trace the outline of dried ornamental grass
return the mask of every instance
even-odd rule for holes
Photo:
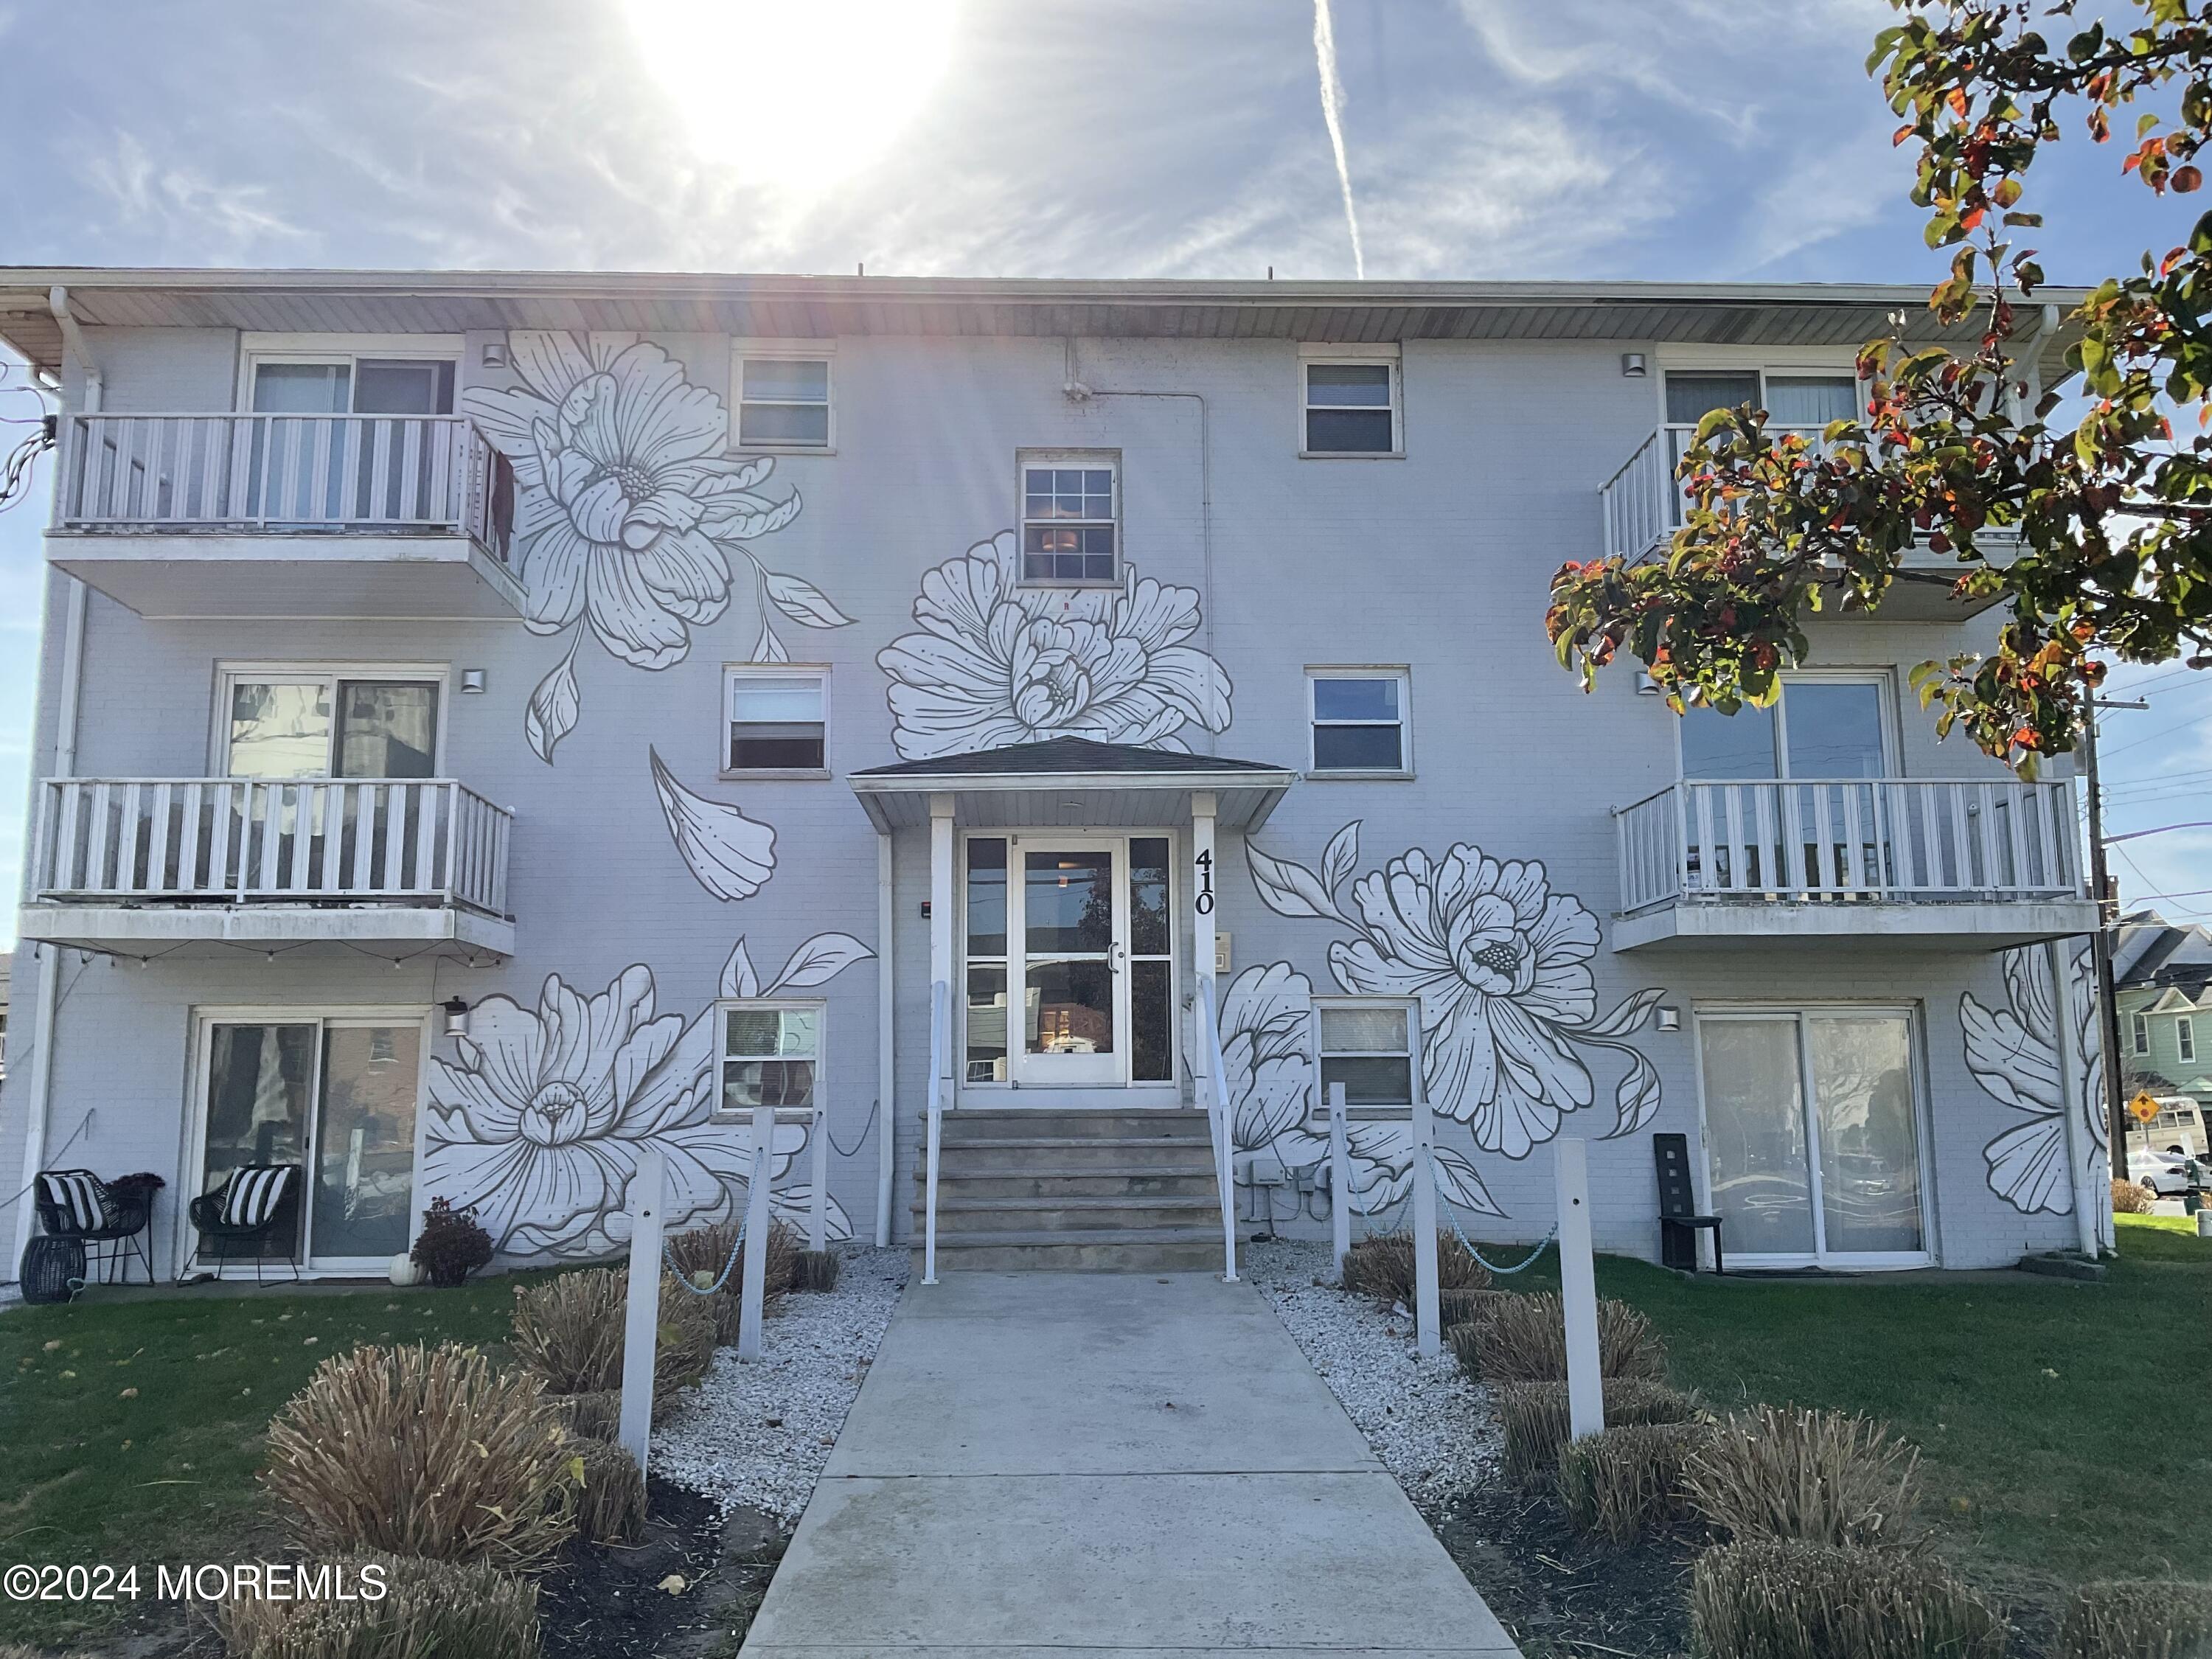
[[[376,1551],[527,1571],[551,1557],[573,1529],[567,1502],[566,1435],[537,1377],[495,1370],[481,1352],[449,1344],[438,1348],[365,1346],[325,1361],[271,1422],[264,1486],[291,1517],[303,1543],[330,1551]]]
[[[1832,1546],[1896,1545],[1909,1541],[1917,1496],[1917,1452],[1883,1425],[1858,1414],[1761,1406],[1728,1417],[1692,1460],[1685,1479],[1693,1503],[1707,1518],[1736,1539],[1776,1538]]]
[[[1493,1395],[1503,1429],[1503,1470],[1508,1480],[1524,1490],[1549,1486],[1559,1474],[1560,1451],[1571,1437],[1568,1384],[1559,1381],[1499,1385]],[[1602,1386],[1607,1427],[1688,1423],[1699,1415],[1696,1398],[1662,1383],[1634,1379],[1607,1379]]]
[[[647,1516],[647,1493],[644,1478],[635,1459],[626,1449],[602,1439],[579,1439],[570,1442],[569,1472],[576,1486],[575,1515],[578,1534],[592,1543],[605,1545],[635,1542],[642,1534]]]
[[[563,1274],[540,1285],[516,1290],[513,1344],[519,1363],[555,1395],[573,1395],[620,1390],[628,1275],[622,1269],[592,1269]],[[654,1378],[654,1416],[658,1422],[674,1404],[678,1391],[701,1381],[711,1362],[715,1343],[714,1317],[709,1302],[661,1275]]]
[[[2139,1580],[2093,1582],[2078,1586],[2064,1611],[2051,1659],[2206,1659],[2212,1655],[2212,1583]]]
[[[1792,1540],[1753,1540],[1709,1550],[1696,1563],[1692,1589],[1692,1624],[1698,1652],[1710,1659],[2003,1659],[2008,1633],[2004,1620],[1988,1602],[1930,1560],[1894,1552],[1829,1547]]]
[[[1516,1295],[1501,1299],[1483,1310],[1480,1318],[1454,1334],[1454,1347],[1465,1372],[1485,1383],[1565,1381],[1567,1374],[1563,1307],[1556,1293]],[[1601,1372],[1603,1376],[1663,1382],[1666,1370],[1666,1346],[1647,1316],[1624,1302],[1602,1297],[1596,1303]]]
[[[1415,1296],[1414,1239],[1409,1232],[1401,1231],[1372,1235],[1354,1243],[1345,1258],[1342,1288],[1389,1304],[1398,1302],[1412,1308]],[[1437,1237],[1437,1275],[1440,1291],[1487,1289],[1492,1283],[1491,1275],[1456,1238],[1440,1230]]]
[[[1596,1533],[1615,1545],[1626,1545],[1674,1525],[1690,1511],[1681,1483],[1685,1460],[1709,1428],[1695,1422],[1617,1425],[1565,1444],[1559,1455],[1558,1486],[1561,1504],[1571,1522],[1580,1530]]]
[[[243,1597],[224,1603],[219,1619],[231,1659],[422,1659],[433,1655],[458,1659],[536,1659],[539,1648],[537,1585],[489,1568],[411,1558],[374,1555],[326,1565],[357,1585],[363,1566],[380,1569],[387,1592],[380,1600],[283,1600]]]
[[[2115,1179],[2111,1182],[2112,1206],[2115,1213],[2131,1214],[2150,1214],[2155,1203],[2155,1193],[2147,1186],[2130,1180]]]
[[[548,1401],[562,1413],[566,1425],[574,1437],[613,1442],[619,1437],[620,1390],[595,1390],[569,1395],[549,1395]]]
[[[827,1249],[820,1251],[807,1249],[798,1252],[792,1275],[793,1288],[796,1291],[816,1293],[826,1293],[836,1290],[840,1261],[835,1253]]]

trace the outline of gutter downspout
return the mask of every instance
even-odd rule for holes
[[[34,948],[39,973],[21,1175],[26,1186],[36,1176],[45,1155],[52,1107],[52,1050],[58,1023],[60,946],[45,943]],[[49,777],[65,778],[76,774],[82,657],[88,605],[86,586],[79,579],[69,575],[57,707],[55,747]],[[67,289],[58,285],[50,289],[49,307],[61,330],[66,352],[76,358],[84,378],[84,410],[96,413],[103,401],[104,377],[69,306]],[[19,1208],[11,1263],[20,1262],[32,1234],[36,1206],[25,1202]],[[53,485],[58,496],[67,453],[58,451]],[[27,860],[25,897],[35,865]],[[43,801],[34,801],[32,817],[35,823]]]
[[[896,1152],[894,1011],[895,1007],[893,841],[888,830],[878,830],[878,1154],[874,1238],[878,1249],[890,1245]]]

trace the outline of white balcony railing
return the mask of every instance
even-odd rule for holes
[[[1668,542],[1681,526],[1687,497],[1675,473],[1682,457],[1695,441],[1696,423],[1670,423],[1657,428],[1601,489],[1605,554],[1638,561]],[[1826,428],[1819,426],[1770,426],[1765,428],[1771,434],[1794,433],[1817,443]]]
[[[1678,782],[1616,813],[1623,913],[1674,902],[1814,902],[1849,898],[1896,902],[2055,900],[2080,896],[2072,793],[2069,782],[1855,779]]]
[[[46,780],[33,855],[33,893],[41,902],[107,903],[265,902],[459,906],[495,917],[504,917],[512,814],[451,780],[70,779]]]
[[[94,414],[70,416],[63,447],[56,527],[77,532],[283,533],[383,533],[465,536],[503,563],[508,557],[514,506],[512,468],[471,422],[459,416],[241,413]]]

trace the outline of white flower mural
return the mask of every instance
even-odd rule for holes
[[[547,977],[534,1010],[500,994],[484,999],[472,1012],[470,1035],[457,1040],[459,1060],[432,1060],[425,1174],[428,1188],[476,1211],[501,1255],[589,1259],[619,1250],[626,1242],[629,1191],[643,1146],[657,1143],[666,1155],[665,1217],[672,1229],[724,1219],[742,1207],[752,1163],[746,1130],[736,1119],[714,1115],[720,1095],[718,1024],[711,1005],[693,1018],[657,1013],[654,979],[647,966],[631,964],[604,992],[585,996],[556,974]],[[761,988],[741,939],[724,971],[724,995],[753,996],[818,985],[873,952],[849,935],[825,933],[800,945],[775,980]],[[787,1179],[812,1133],[807,1123],[778,1123],[771,1146],[774,1210],[801,1224],[811,1208],[811,1191]],[[850,1237],[849,1220],[833,1199],[827,1208],[833,1236]]]
[[[775,831],[773,827],[749,817],[735,805],[710,800],[679,785],[653,748],[647,749],[656,792],[675,844],[698,882],[717,897],[729,902],[752,896],[774,873]]]
[[[511,390],[472,388],[461,406],[513,465],[519,489],[514,528],[532,629],[556,634],[582,623],[611,654],[640,669],[664,670],[687,655],[693,628],[720,619],[732,601],[734,562],[749,567],[763,621],[758,657],[784,659],[772,615],[811,628],[837,628],[851,621],[807,581],[767,568],[745,544],[787,526],[802,508],[797,491],[777,501],[757,492],[775,463],[726,454],[730,427],[722,399],[693,383],[660,347],[646,341],[520,330],[508,335],[509,358],[520,385]],[[526,714],[526,735],[546,762],[581,712],[572,647],[534,692]]]
[[[1018,539],[1008,531],[926,574],[913,613],[922,631],[902,635],[878,653],[877,662],[893,680],[889,691],[896,748],[903,759],[927,759],[1063,737],[1172,749],[1188,747],[1179,734],[1189,725],[1218,733],[1230,724],[1231,685],[1218,661],[1188,641],[1203,625],[1197,592],[1141,578],[1127,565],[1119,588],[1071,590],[1018,585]]]
[[[1358,862],[1358,820],[1331,838],[1317,872],[1249,848],[1248,858],[1261,899],[1280,915],[1332,920],[1353,928],[1356,937],[1330,945],[1330,969],[1344,993],[1411,997],[1420,1007],[1423,1079],[1433,1106],[1470,1127],[1476,1146],[1518,1160],[1557,1134],[1564,1115],[1591,1106],[1595,1091],[1583,1049],[1606,1048],[1627,1057],[1627,1068],[1613,1092],[1614,1121],[1605,1138],[1631,1134],[1648,1123],[1661,1104],[1661,1081],[1648,1060],[1622,1039],[1646,1024],[1662,992],[1641,990],[1599,1018],[1589,960],[1598,944],[1597,920],[1574,896],[1552,893],[1544,865],[1536,861],[1500,863],[1469,843],[1455,844],[1439,861],[1417,848],[1354,884],[1349,905],[1340,896]]]
[[[1992,1190],[2022,1213],[2071,1213],[2074,1186],[2069,1172],[2063,1114],[2070,1109],[2083,1112],[2089,1166],[2083,1174],[2094,1182],[2108,1139],[2099,1103],[2103,1093],[2101,1046],[2097,1033],[2093,971],[2087,951],[2072,956],[2067,1001],[2075,1034],[2075,1075],[2062,1085],[2057,1041],[2059,1006],[2047,948],[2030,945],[2008,950],[2001,959],[2008,1000],[2002,1008],[1987,1008],[1969,993],[1960,998],[1966,1065],[1986,1092],[2025,1118],[1988,1141],[1983,1152]]]

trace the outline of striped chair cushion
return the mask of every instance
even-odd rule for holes
[[[295,1170],[292,1166],[246,1166],[234,1172],[228,1182],[222,1218],[226,1225],[256,1229],[268,1224],[283,1200]]]
[[[39,1178],[48,1202],[69,1218],[73,1229],[82,1231],[100,1231],[108,1222],[108,1214],[99,1181],[84,1171],[44,1172]]]

